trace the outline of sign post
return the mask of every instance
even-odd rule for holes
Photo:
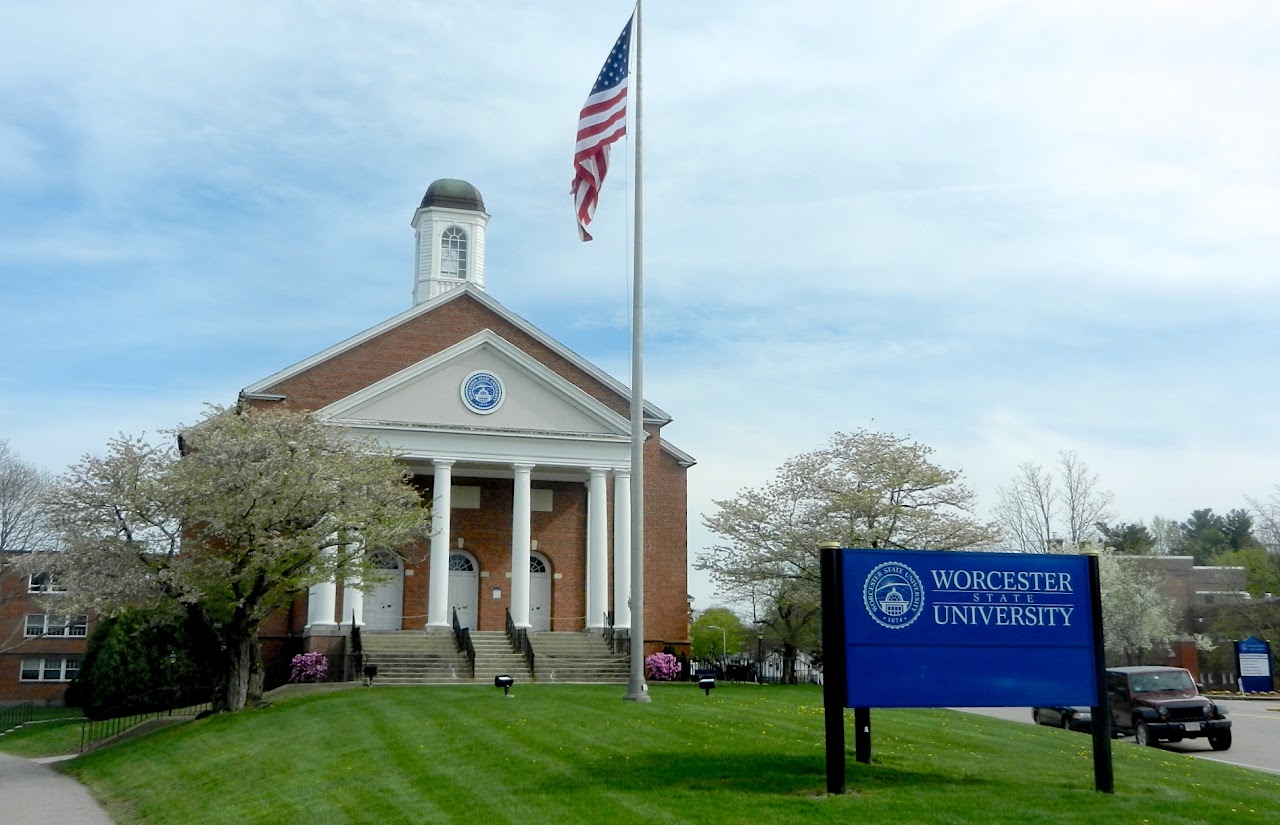
[[[841,591],[843,579],[843,555],[838,542],[820,545],[821,602],[824,655],[824,709],[826,749],[826,785],[828,794],[844,794],[846,776],[844,708],[847,693],[846,682],[844,624],[844,604]]]
[[[1092,603],[1091,607],[1095,664],[1096,692],[1091,708],[1091,729],[1094,763],[1095,791],[1114,794],[1114,778],[1111,747],[1112,736],[1110,711],[1106,688],[1105,661],[1105,645],[1103,631],[1103,619],[1100,594],[1101,587],[1099,555],[1095,552],[1086,555]]]

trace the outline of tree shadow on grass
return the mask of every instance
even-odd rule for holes
[[[592,778],[620,790],[641,790],[664,787],[694,791],[720,790],[746,794],[779,795],[822,795],[826,789],[825,762],[821,756],[814,758],[766,753],[717,753],[664,752],[640,754],[623,760],[612,759],[595,767]],[[940,786],[975,786],[997,784],[994,780],[974,775],[960,775],[950,772],[856,763],[850,753],[846,767],[846,790],[851,793],[874,789],[887,789],[898,786],[930,784]]]

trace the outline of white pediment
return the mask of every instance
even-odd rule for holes
[[[562,434],[626,435],[630,430],[628,421],[492,331],[486,330],[318,411],[319,416],[333,420],[452,429],[516,431]],[[467,377],[478,371],[487,371],[500,378],[505,394],[501,406],[485,415],[475,412],[463,401],[462,386]]]

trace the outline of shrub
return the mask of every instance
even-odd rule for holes
[[[668,653],[654,653],[646,658],[645,662],[648,678],[657,681],[668,681],[673,680],[680,674],[681,666],[676,657]]]
[[[289,679],[290,683],[311,682],[321,682],[327,677],[329,665],[328,658],[321,652],[310,652],[296,655],[291,661],[291,671]]]
[[[80,674],[69,686],[65,699],[68,704],[82,706],[90,718],[99,719],[152,711],[208,701],[210,688],[213,679],[211,665],[182,620],[161,612],[137,609],[100,621],[88,640]]]

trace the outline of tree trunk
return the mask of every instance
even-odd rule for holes
[[[228,641],[221,663],[221,671],[216,682],[213,698],[213,711],[218,712],[231,712],[241,710],[245,707],[248,694],[253,661],[254,636],[250,636],[238,641]]]
[[[264,686],[265,670],[262,657],[261,645],[256,629],[251,638],[251,664],[246,699],[248,703],[256,704],[262,701]]]
[[[796,669],[797,648],[790,644],[784,643],[783,648],[783,661],[782,684],[797,684]]]

